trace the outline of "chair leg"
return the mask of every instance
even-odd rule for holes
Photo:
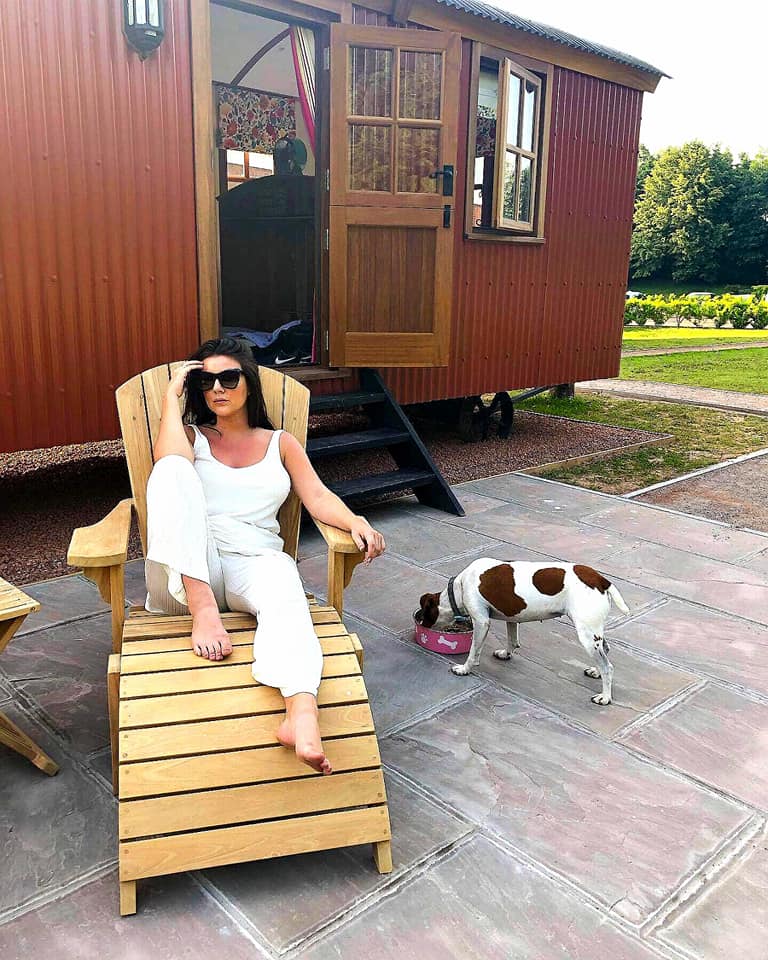
[[[113,793],[117,796],[119,787],[118,775],[119,771],[119,759],[118,755],[119,743],[119,695],[120,673],[120,654],[111,654],[108,662],[107,685],[111,754],[111,758]]]
[[[124,916],[136,914],[136,880],[130,881],[120,881],[119,887],[120,907],[120,915]]]
[[[4,713],[0,712],[0,742],[26,758],[39,769],[50,776],[55,775],[59,769],[58,765],[29,737],[10,720]]]
[[[377,842],[372,845],[373,849],[373,856],[378,872],[383,874],[392,872],[393,868],[391,849],[391,840]]]

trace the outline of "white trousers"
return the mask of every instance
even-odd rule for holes
[[[303,692],[317,696],[322,668],[322,655],[296,565],[293,559],[283,552],[266,548],[257,555],[246,556],[220,553],[209,530],[203,486],[191,462],[184,457],[172,455],[161,458],[155,465],[147,485],[147,557],[145,570],[147,589],[146,610],[157,613],[188,614],[187,597],[181,577],[185,575],[210,584],[220,610],[246,611],[257,618],[254,647],[253,677],[261,684],[279,688],[285,698]]]

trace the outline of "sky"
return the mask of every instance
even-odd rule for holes
[[[662,78],[654,94],[644,94],[640,140],[653,152],[694,139],[728,148],[736,156],[743,152],[753,156],[761,149],[768,153],[768,2],[764,0],[733,0],[724,6],[684,0],[645,0],[641,3],[614,0],[486,0],[492,5],[633,55],[670,75],[672,79]]]

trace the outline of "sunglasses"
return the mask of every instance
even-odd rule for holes
[[[234,390],[239,384],[240,378],[243,373],[242,369],[238,368],[232,368],[215,373],[199,370],[192,370],[189,375],[190,384],[204,392],[212,390],[215,384],[217,379],[223,389]]]

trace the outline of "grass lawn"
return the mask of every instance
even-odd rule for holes
[[[754,341],[768,341],[768,330],[743,330],[682,327],[653,327],[625,328],[621,348],[626,352],[644,349],[686,347],[705,345],[724,345]]]
[[[563,468],[535,471],[537,475],[612,494],[623,494],[743,454],[768,447],[768,419],[677,404],[630,400],[592,394],[583,394],[572,400],[554,400],[542,395],[520,404],[521,409],[673,435],[664,445],[642,448],[612,457]]]
[[[741,392],[768,394],[768,348],[752,348],[741,350],[727,350],[625,358],[621,361],[620,378],[624,380],[656,381],[730,390]]]

